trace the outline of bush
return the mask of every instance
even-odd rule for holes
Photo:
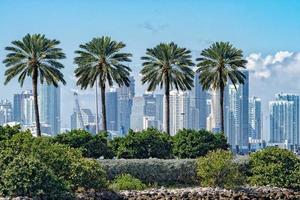
[[[71,199],[71,195],[70,190],[64,182],[60,180],[54,175],[53,171],[49,169],[46,165],[33,157],[28,157],[20,154],[11,162],[10,162],[6,168],[0,176],[0,195],[3,196],[15,197],[16,196],[23,196],[44,198],[53,199]]]
[[[192,159],[184,159],[178,160],[172,159],[168,160],[162,159],[129,159],[125,160],[121,159],[119,160],[99,160],[99,161],[105,170],[109,180],[112,180],[119,176],[123,174],[129,174],[139,179],[147,184],[172,185],[197,185],[196,170],[196,160]]]
[[[107,133],[103,132],[93,135],[90,133],[86,131],[82,130],[73,130],[62,134],[60,134],[53,138],[54,142],[58,142],[58,143],[67,145],[74,148],[78,148],[82,150],[84,158],[85,157],[94,158],[98,158],[102,156],[106,158],[112,158],[113,156],[111,151],[108,147]]]
[[[120,190],[141,190],[146,189],[147,186],[140,180],[136,178],[129,174],[122,174],[115,179],[110,186],[111,189],[119,191]]]
[[[10,139],[12,136],[20,132],[21,132],[21,126],[19,125],[15,126],[0,126],[0,142],[4,140]]]
[[[239,166],[234,162],[232,153],[228,151],[220,150],[209,152],[206,156],[198,158],[197,163],[197,175],[199,176],[201,185],[207,187],[207,186],[211,187],[215,187],[230,188],[242,185],[244,179],[242,174],[239,170]]]
[[[131,130],[126,137],[122,138],[118,138],[110,142],[115,154],[118,158],[136,158],[140,159],[145,158],[170,158],[172,150],[172,143],[171,138],[168,134],[160,132],[157,130],[152,128],[138,132],[135,132]]]
[[[222,149],[226,150],[229,147],[226,140],[225,136],[222,134],[214,134],[211,132],[204,130],[198,130],[200,131],[189,129],[184,129],[179,131],[178,131],[176,135],[173,137],[173,153],[176,157],[183,158],[196,158],[200,156],[204,156],[205,155],[210,151],[218,149]]]
[[[84,159],[82,158],[77,161],[78,162],[73,162],[71,165],[71,170],[70,179],[73,184],[76,188],[82,187],[87,188],[105,188],[106,186],[105,172],[100,164],[100,163],[95,160]]]
[[[300,187],[299,181],[300,179],[300,169],[299,171],[300,160],[291,152],[287,150],[274,147],[269,147],[265,149],[250,155],[250,167],[252,175],[250,178],[250,184],[260,186],[268,185],[278,187],[294,188],[299,189]]]
[[[11,137],[12,138],[1,142],[0,149],[0,174],[6,174],[6,172],[16,164],[13,160],[20,155],[24,158],[32,158],[36,162],[41,163],[41,167],[46,166],[49,171],[52,175],[48,177],[50,179],[53,175],[53,181],[58,180],[66,187],[71,189],[73,191],[80,187],[87,189],[95,189],[97,190],[106,187],[105,174],[100,164],[95,160],[83,158],[80,150],[72,148],[68,146],[57,143],[53,144],[51,139],[43,137],[35,138],[29,133],[25,132],[21,132]],[[44,190],[40,185],[35,185],[31,182],[28,183],[30,190],[24,190],[24,193],[28,192],[27,196],[30,195],[36,194],[35,191]],[[10,176],[6,175],[5,178],[6,182],[14,183],[13,179],[17,180],[22,179],[23,174],[17,172]],[[6,190],[3,184],[1,190],[9,194],[15,193],[15,191],[10,189]],[[17,166],[26,173],[25,163],[24,165]],[[53,188],[49,188],[52,191],[57,189]],[[46,198],[50,198],[48,195]]]

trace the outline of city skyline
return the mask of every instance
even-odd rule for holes
[[[225,133],[233,151],[247,152],[248,146],[248,141],[252,145],[262,145],[263,141],[269,145],[281,145],[292,150],[300,145],[299,132],[300,118],[299,107],[299,95],[290,93],[280,93],[274,94],[275,98],[268,102],[269,106],[269,112],[264,116],[269,116],[270,124],[264,124],[262,121],[261,99],[258,97],[249,97],[248,71],[243,71],[246,76],[245,83],[235,87],[229,83],[225,91],[225,101],[224,105],[225,115]],[[119,136],[127,134],[129,128],[138,131],[148,128],[153,127],[163,131],[164,99],[162,94],[151,92],[146,92],[141,96],[135,96],[135,82],[132,76],[129,87],[124,86],[106,91],[106,95],[110,97],[106,102],[108,113],[108,130]],[[201,125],[199,116],[203,115],[207,116],[206,120],[206,129],[215,132],[220,131],[219,113],[218,108],[214,108],[213,104],[219,105],[218,101],[219,95],[215,92],[207,91],[206,98],[201,100],[200,108],[206,105],[206,110],[211,111],[206,114],[200,114],[199,109],[195,107],[198,94],[193,91],[180,91],[172,90],[170,93],[170,103],[171,135],[175,135],[178,131],[184,128],[189,128],[199,130]],[[14,94],[14,103],[2,98],[0,102],[0,124],[10,124],[10,122],[20,122],[23,127],[33,130],[35,123],[32,90],[25,90],[19,94]],[[39,88],[40,94],[39,96],[40,102],[41,125],[43,134],[56,135],[59,131],[60,122],[59,118],[60,114],[60,88],[55,88],[52,86],[44,85]],[[95,113],[91,109],[80,106],[81,103],[76,92],[74,98],[74,112],[70,114],[71,126],[60,130],[62,131],[82,128],[92,133],[95,133]],[[269,126],[268,132],[262,133],[262,127]],[[79,107],[81,114],[77,113]],[[212,113],[215,109],[216,114]],[[197,76],[193,79],[197,80]],[[216,103],[208,103],[212,101]],[[125,117],[121,116],[125,113]]]
[[[123,41],[128,45],[127,49],[133,54],[133,61],[130,65],[133,69],[133,74],[136,80],[136,92],[139,97],[144,93],[145,87],[141,86],[139,72],[141,68],[140,57],[144,54],[146,49],[162,41],[174,41],[192,50],[194,60],[202,49],[208,47],[211,42],[223,40],[232,42],[236,46],[244,50],[245,57],[249,62],[248,67],[250,71],[250,96],[261,96],[263,113],[268,113],[268,102],[272,100],[274,94],[282,92],[299,93],[300,89],[299,79],[294,74],[300,62],[299,49],[297,45],[299,39],[300,25],[297,19],[300,3],[292,0],[288,5],[282,1],[265,1],[237,2],[233,1],[223,2],[218,0],[209,2],[201,1],[190,1],[186,3],[175,1],[170,4],[166,2],[160,2],[158,7],[156,2],[146,1],[141,4],[135,1],[130,1],[126,4],[119,5],[116,1],[107,2],[103,1],[93,1],[93,4],[79,1],[75,4],[69,4],[68,1],[63,2],[59,1],[45,2],[30,1],[25,3],[21,1],[3,1],[0,6],[0,21],[4,31],[0,40],[0,58],[4,58],[5,53],[3,49],[13,40],[18,39],[28,33],[40,32],[51,38],[58,38],[62,43],[61,45],[68,57],[63,63],[67,68],[63,70],[66,74],[67,86],[62,87],[62,100],[69,99],[73,97],[73,90],[78,90],[71,72],[75,67],[72,60],[74,56],[73,51],[77,49],[79,44],[86,41],[95,36],[108,35]],[[0,85],[0,98],[12,100],[13,93],[18,93],[25,89],[32,89],[27,81],[22,90],[15,81],[6,86]],[[127,23],[119,23],[116,17],[98,27],[93,24],[114,14],[107,12],[98,13],[96,7],[114,7],[118,12],[118,16],[124,16]],[[83,106],[93,110],[94,90],[78,91],[81,96]],[[66,102],[62,101],[62,127],[70,127],[70,121],[67,113],[73,112],[73,106]],[[54,8],[50,14],[43,17],[43,22],[46,22],[45,26],[40,26],[42,19],[32,17],[28,12],[33,9],[37,15],[46,12],[48,8]],[[176,17],[176,13],[172,10],[178,10],[187,16],[182,18]],[[238,28],[241,23],[250,24],[242,30]],[[177,31],[186,26],[190,28],[188,32]],[[216,12],[207,14],[209,8],[216,8]],[[0,70],[2,76],[5,69],[2,63]],[[253,30],[260,30],[263,26],[265,32],[261,33]],[[139,14],[140,18],[134,18],[132,13]],[[242,15],[249,10],[253,11],[246,16]],[[164,12],[165,8],[171,6],[168,12]],[[216,31],[216,27],[220,27],[223,31]],[[75,13],[82,13],[80,19]],[[63,20],[54,20],[60,18],[63,14]],[[68,13],[63,12],[67,6]],[[9,12],[15,9],[19,12]],[[229,22],[225,27],[223,22]],[[236,10],[234,14],[229,11]],[[290,86],[290,82],[296,83]],[[30,21],[33,23],[22,23]],[[276,83],[278,87],[273,87]]]

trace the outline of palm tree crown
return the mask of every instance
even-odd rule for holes
[[[172,42],[167,44],[166,43],[162,43],[158,45],[151,49],[146,49],[146,56],[142,57],[143,63],[143,68],[141,71],[143,84],[148,83],[148,91],[154,91],[157,86],[165,88],[166,105],[165,122],[165,128],[168,134],[170,133],[169,112],[169,93],[171,89],[182,90],[190,90],[193,86],[193,82],[194,72],[190,67],[194,65],[191,59],[191,52],[185,48],[181,48]]]
[[[60,43],[59,41],[54,39],[52,40],[45,38],[45,35],[37,34],[32,35],[28,34],[21,40],[13,41],[11,46],[6,47],[5,50],[10,51],[3,62],[6,66],[8,68],[5,73],[6,78],[4,83],[6,84],[12,79],[17,76],[19,83],[23,86],[24,81],[27,76],[33,78],[38,75],[41,85],[46,81],[50,85],[52,84],[57,87],[59,82],[66,83],[60,70],[65,67],[59,62],[56,60],[64,59],[65,55],[62,51],[62,49],[57,47]]]
[[[57,47],[60,42],[54,39],[53,40],[47,39],[44,35],[38,34],[34,34],[32,35],[28,34],[21,40],[13,41],[11,46],[6,47],[5,50],[10,51],[3,62],[8,69],[5,72],[6,79],[5,80],[5,84],[6,84],[18,75],[18,81],[22,87],[26,77],[30,77],[32,79],[34,100],[35,113],[37,130],[37,135],[40,136],[41,135],[39,118],[37,93],[38,79],[42,85],[44,81],[49,85],[53,85],[57,87],[59,82],[66,83],[60,70],[65,67],[57,60],[65,59],[65,55],[62,51],[62,49]]]
[[[110,37],[103,37],[99,38],[95,38],[91,41],[83,45],[79,45],[80,49],[74,52],[79,55],[74,59],[74,63],[78,65],[75,71],[75,76],[78,78],[77,83],[82,89],[86,89],[88,86],[93,87],[96,82],[97,85],[97,79],[99,82],[99,86],[101,90],[102,112],[102,119],[104,120],[102,125],[104,130],[107,130],[106,125],[105,96],[105,91],[106,83],[111,87],[115,82],[119,87],[124,85],[129,86],[130,81],[129,77],[131,69],[123,63],[131,61],[130,57],[133,56],[129,53],[123,53],[119,52],[127,45],[121,42],[112,41]]]
[[[242,71],[245,67],[247,61],[243,59],[243,51],[234,47],[228,42],[214,42],[209,48],[205,49],[200,53],[201,57],[196,59],[199,63],[197,65],[198,69],[197,70],[200,74],[200,82],[205,90],[211,89],[220,91],[221,95],[220,104],[221,102],[221,115],[223,115],[223,103],[224,89],[228,82],[229,81],[236,87],[237,84],[243,84],[244,82],[245,76]],[[223,133],[224,131],[224,117],[221,116],[221,127]]]
[[[157,86],[163,87],[164,86],[169,85],[170,89],[183,90],[190,90],[193,86],[193,80],[194,72],[190,67],[194,65],[191,59],[190,51],[185,48],[181,48],[172,42],[168,44],[162,43],[151,49],[146,49],[146,55],[140,59],[144,60],[143,64],[143,68],[140,73],[143,75],[142,82],[143,84],[148,83],[148,91],[154,91]]]

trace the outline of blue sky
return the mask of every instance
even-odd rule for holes
[[[300,1],[294,0],[215,0],[206,1],[196,0],[174,0],[170,1],[164,0],[53,0],[49,1],[43,0],[0,0],[0,57],[2,61],[6,53],[4,49],[12,40],[21,39],[26,33],[42,33],[51,38],[60,39],[62,47],[67,55],[67,59],[62,62],[66,65],[64,71],[68,85],[62,88],[62,98],[63,124],[69,124],[69,115],[72,109],[71,97],[75,84],[72,74],[75,67],[73,63],[74,51],[80,43],[86,42],[97,36],[107,35],[117,40],[127,43],[126,51],[133,53],[133,61],[130,65],[136,76],[140,68],[140,57],[144,54],[146,47],[152,47],[158,43],[173,41],[192,50],[195,58],[202,49],[209,46],[212,41],[229,41],[239,48],[243,49],[245,56],[252,54],[258,54],[263,60],[270,56],[275,56],[276,52],[285,51],[295,53],[299,52],[300,40]],[[15,80],[6,86],[0,85],[0,98],[12,99],[13,93],[22,91]],[[265,95],[261,87],[271,87],[270,92],[277,92],[286,88],[275,87],[271,85],[254,85],[249,89],[253,95],[260,95],[263,99],[270,100],[272,94]],[[92,105],[93,95],[88,91],[81,97],[84,105]],[[137,91],[140,95],[144,89],[137,82]],[[258,83],[267,84],[268,79],[257,79]],[[5,67],[1,63],[0,76],[3,77]],[[293,92],[298,93],[300,88],[288,88]],[[30,88],[30,84],[26,84],[24,88]],[[255,76],[251,80],[256,81]]]

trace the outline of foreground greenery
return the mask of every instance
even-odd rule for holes
[[[117,191],[125,189],[143,189],[150,185],[167,186],[193,186],[197,185],[214,187],[233,188],[244,185],[257,186],[270,186],[283,187],[300,190],[300,161],[298,157],[287,150],[271,147],[252,154],[248,157],[240,159],[227,150],[227,146],[222,136],[212,137],[208,131],[199,131],[183,130],[173,137],[153,129],[146,130],[142,132],[131,132],[129,136],[108,142],[106,134],[102,133],[92,136],[83,131],[78,130],[60,135],[54,138],[44,137],[33,137],[29,131],[21,131],[19,127],[0,127],[0,196],[7,196],[11,197],[20,196],[36,197],[44,199],[73,199],[76,191],[85,191],[91,189],[98,191],[108,187]],[[146,157],[157,156],[159,149],[168,158],[176,156],[174,148],[178,150],[177,157],[190,156],[198,159],[104,159],[96,160],[92,158],[103,154],[111,156],[116,150],[122,152],[127,156]],[[192,154],[183,153],[190,150]],[[197,146],[197,140],[201,145]],[[92,150],[93,147],[100,150]],[[201,149],[208,148],[203,152]],[[180,148],[181,144],[185,147]]]
[[[250,179],[250,184],[255,185],[264,186],[262,185],[267,185],[279,187],[283,187],[296,189],[300,189],[300,161],[298,157],[290,151],[281,149],[275,147],[271,147],[261,151],[250,155],[250,166],[251,174]]]
[[[239,170],[239,166],[234,162],[234,158],[231,152],[222,150],[217,150],[209,153],[205,156],[198,158],[197,163],[197,174],[200,180],[201,185],[205,187],[210,186],[225,188],[231,188],[239,185],[243,185],[245,182],[245,178],[243,173]]]
[[[52,199],[65,199],[72,198],[73,192],[79,188],[92,189],[106,188],[105,172],[97,161],[90,159],[83,158],[81,151],[62,144],[53,143],[51,139],[43,137],[37,138],[33,137],[30,132],[21,132],[18,127],[6,127],[4,132],[0,132],[1,137],[0,144],[0,196],[21,196],[38,197]],[[10,132],[15,134],[6,134]]]
[[[136,178],[129,174],[121,174],[111,183],[109,187],[114,190],[118,191],[123,190],[142,190],[147,188],[146,184],[145,184],[140,180]]]

